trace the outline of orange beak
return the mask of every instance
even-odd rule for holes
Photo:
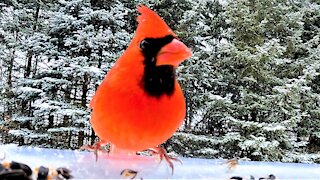
[[[165,65],[172,65],[175,67],[176,67],[182,62],[188,58],[191,57],[192,54],[190,49],[184,44],[180,41],[176,39],[173,39],[170,43],[162,47],[157,56],[157,61],[156,66]]]

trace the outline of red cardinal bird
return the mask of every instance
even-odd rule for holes
[[[142,14],[136,19],[139,23],[134,37],[129,46],[107,74],[105,78],[97,90],[90,104],[92,109],[91,122],[93,129],[102,142],[95,144],[96,148],[106,142],[113,144],[116,148],[133,151],[140,151],[152,148],[157,147],[171,137],[184,120],[186,111],[185,100],[181,89],[175,77],[175,69],[181,62],[191,56],[191,52],[176,36],[163,20],[154,12],[141,4],[137,10]]]

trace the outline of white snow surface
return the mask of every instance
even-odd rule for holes
[[[266,177],[271,174],[275,175],[279,179],[320,179],[320,164],[314,164],[292,163],[268,162],[259,162],[239,161],[238,165],[233,169],[229,169],[224,159],[207,159],[185,158],[179,158],[183,163],[175,163],[173,176],[166,162],[159,163],[158,159],[153,157],[137,156],[121,156],[113,154],[100,154],[97,162],[93,153],[68,150],[63,150],[49,149],[30,147],[19,147],[13,144],[9,145],[0,145],[0,153],[5,155],[4,161],[15,161],[27,164],[33,168],[41,166],[52,167],[66,167],[72,170],[72,175],[77,179],[81,178],[90,179],[105,179],[110,178],[117,179],[122,178],[120,172],[125,169],[129,169],[137,171],[138,173],[135,179],[184,179],[227,179],[236,176],[247,178],[252,176],[258,179],[262,177]]]

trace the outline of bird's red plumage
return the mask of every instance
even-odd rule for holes
[[[140,6],[138,10],[141,14],[138,18],[139,24],[135,36],[127,49],[107,74],[105,78],[97,90],[91,102],[92,113],[91,118],[91,123],[93,128],[100,139],[110,142],[119,148],[129,150],[138,151],[157,146],[161,144],[171,137],[183,121],[186,112],[185,101],[182,91],[177,81],[174,82],[174,92],[170,96],[165,94],[159,97],[151,96],[145,92],[141,83],[144,71],[144,57],[139,46],[140,41],[145,38],[153,38],[162,37],[168,35],[174,35],[172,31],[160,17],[156,13],[144,6]],[[187,56],[191,55],[190,51]]]

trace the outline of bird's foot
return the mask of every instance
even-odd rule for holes
[[[86,150],[93,151],[95,155],[96,159],[97,162],[98,160],[98,153],[99,151],[102,152],[109,154],[109,151],[102,147],[104,146],[109,143],[105,141],[98,141],[100,142],[96,142],[92,145],[85,145],[80,148],[82,150]]]
[[[153,154],[151,155],[159,155],[160,161],[160,163],[163,159],[169,164],[169,168],[170,167],[172,171],[172,176],[174,171],[174,166],[173,161],[176,161],[181,163],[182,165],[182,161],[177,158],[169,156],[167,153],[167,152],[164,147],[160,147],[160,146],[155,148],[151,148],[147,149]]]

